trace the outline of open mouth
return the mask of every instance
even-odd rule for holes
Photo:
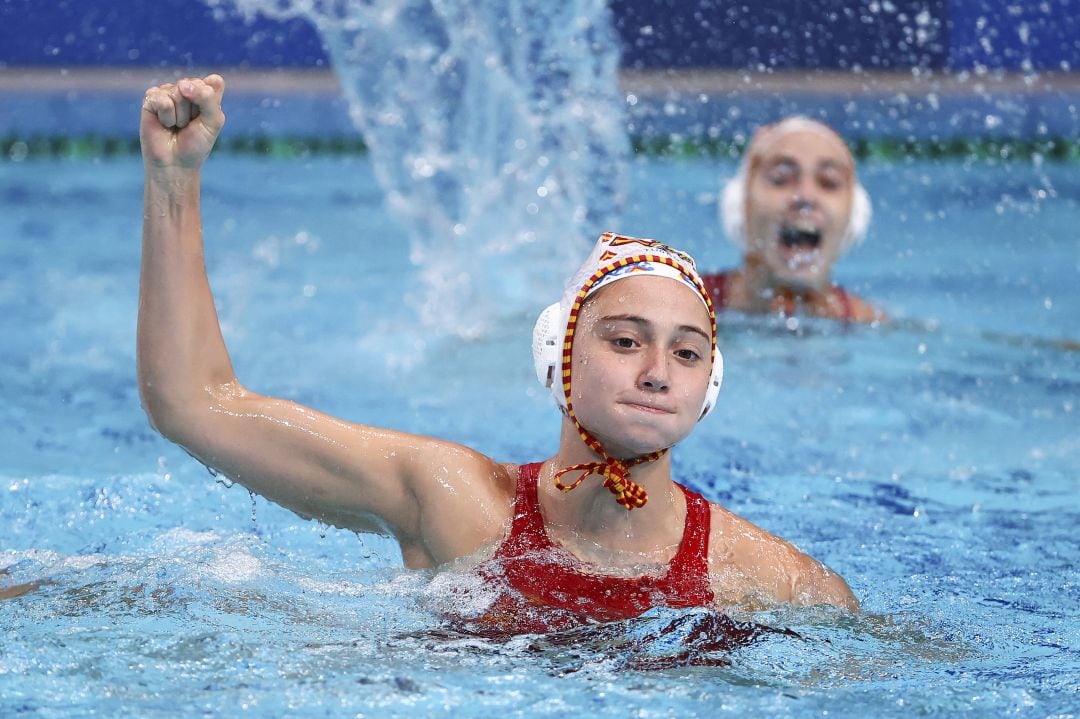
[[[821,239],[821,230],[811,227],[802,227],[791,225],[785,225],[780,228],[779,238],[782,245],[787,248],[808,249],[816,249],[820,245]]]

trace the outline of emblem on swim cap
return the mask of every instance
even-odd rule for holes
[[[604,484],[615,496],[617,502],[629,510],[647,503],[646,491],[629,479],[631,466],[657,459],[667,452],[668,448],[626,461],[610,457],[589,431],[580,424],[574,412],[571,396],[571,366],[573,340],[581,307],[585,300],[600,288],[626,277],[646,275],[667,277],[686,284],[698,294],[709,315],[711,338],[711,371],[709,383],[699,419],[707,414],[715,404],[723,376],[723,360],[716,343],[715,315],[711,301],[692,258],[687,254],[654,240],[604,233],[589,256],[568,283],[562,299],[542,312],[534,328],[533,343],[534,362],[538,379],[551,390],[556,402],[563,407],[587,446],[603,458],[602,462],[587,463],[561,469],[556,475],[556,486],[566,492],[574,488],[594,472],[604,477]],[[574,471],[584,471],[576,481],[568,485],[562,483],[561,476]]]

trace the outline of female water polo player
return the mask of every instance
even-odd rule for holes
[[[840,136],[826,124],[796,115],[757,130],[736,175],[725,184],[719,211],[726,235],[744,255],[741,268],[703,276],[716,308],[756,313],[803,314],[856,322],[874,322],[885,318],[879,310],[831,281],[833,263],[866,235],[872,213],[868,195],[857,179],[853,156]]]
[[[143,404],[154,427],[208,466],[300,515],[351,529],[389,534],[399,542],[406,567],[473,573],[499,590],[488,611],[494,622],[528,615],[527,630],[635,616],[654,606],[718,608],[788,602],[856,607],[857,601],[842,578],[787,543],[672,481],[670,451],[714,405],[722,374],[710,301],[691,258],[654,241],[603,235],[560,301],[541,313],[533,345],[539,378],[551,389],[563,412],[558,453],[544,461],[521,465],[500,462],[460,445],[340,420],[287,400],[260,395],[242,386],[235,375],[221,334],[203,260],[200,214],[200,170],[225,122],[221,106],[225,81],[214,75],[151,88],[142,106],[140,130],[145,167],[144,228],[138,335],[138,376]]]

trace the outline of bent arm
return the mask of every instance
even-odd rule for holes
[[[143,405],[154,428],[209,466],[296,513],[350,529],[388,533],[399,539],[408,566],[431,566],[470,553],[499,534],[509,506],[507,469],[472,451],[445,442],[344,422],[289,401],[259,395],[243,387],[236,377],[221,332],[204,263],[200,205],[200,171],[225,121],[220,105],[225,83],[217,75],[151,89],[144,104],[140,129],[145,166],[144,221],[137,342],[137,373]]]
[[[713,531],[710,538],[710,560],[717,559],[716,564],[730,562],[747,581],[747,588],[750,593],[768,601],[785,602],[800,605],[814,605],[827,604],[854,611],[859,609],[859,601],[841,576],[784,540],[721,507],[713,505],[712,526],[720,531]]]
[[[200,206],[200,170],[226,120],[220,106],[225,82],[217,75],[200,80],[186,80],[149,89],[140,115],[140,135],[145,171],[143,232],[137,341],[137,371],[142,401],[153,425],[167,437],[180,442],[190,428],[192,411],[204,403],[211,389],[231,386],[237,382],[221,334],[204,266]]]

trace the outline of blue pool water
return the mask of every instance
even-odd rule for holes
[[[863,174],[878,211],[869,240],[840,264],[839,280],[882,304],[896,320],[883,329],[725,317],[721,333],[728,371],[717,410],[675,453],[675,472],[683,482],[799,546],[843,574],[864,603],[860,617],[819,610],[773,611],[753,618],[800,636],[773,635],[698,666],[634,669],[634,657],[674,657],[702,619],[696,612],[658,612],[604,634],[519,638],[505,643],[443,632],[444,580],[405,570],[391,541],[321,527],[225,485],[150,429],[139,407],[133,372],[142,168],[136,158],[102,162],[44,161],[0,163],[0,521],[0,587],[45,579],[38,591],[0,602],[0,716],[524,716],[975,716],[1074,717],[1080,706],[1080,594],[1076,529],[1080,524],[1080,351],[1080,249],[1076,229],[1080,183],[1072,166],[966,163],[867,165]],[[532,318],[556,293],[504,308],[486,334],[467,340],[417,323],[416,269],[365,158],[282,161],[217,156],[206,169],[204,210],[209,269],[236,369],[244,383],[344,417],[457,440],[507,461],[535,460],[553,453],[558,415],[533,379],[528,344]],[[705,268],[735,261],[715,222],[715,193],[730,163],[639,159],[630,170],[630,202],[618,230],[672,240],[694,251]]]

